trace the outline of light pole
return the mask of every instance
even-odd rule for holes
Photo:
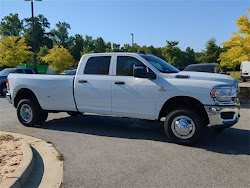
[[[129,34],[132,36],[132,48],[134,44],[134,34],[133,33]]]
[[[35,47],[36,49],[35,38],[35,30],[34,15],[33,4],[33,0],[24,0],[27,1],[31,1],[31,5],[32,19],[32,34],[33,38],[32,41],[33,39],[32,43],[33,41],[33,45],[34,59],[34,68],[36,69],[37,68],[36,61],[36,52]],[[34,0],[37,1],[43,1],[41,0]]]

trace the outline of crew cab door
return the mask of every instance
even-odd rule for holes
[[[112,113],[118,115],[126,116],[131,117],[140,118],[155,119],[155,112],[157,89],[158,88],[157,83],[157,79],[151,80],[147,78],[135,78],[133,75],[133,65],[145,65],[140,60],[135,57],[131,56],[119,56],[119,55],[115,57],[114,67],[116,74],[112,78]]]
[[[106,113],[111,112],[111,76],[109,76],[112,59],[112,55],[102,55],[100,56],[86,56],[82,61],[78,71],[77,72],[75,82],[75,88],[74,92],[76,104],[79,111],[83,112]],[[86,61],[86,64],[82,63]]]

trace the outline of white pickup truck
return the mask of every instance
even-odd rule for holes
[[[81,114],[86,112],[159,121],[164,121],[164,127],[167,137],[172,141],[181,144],[192,144],[198,140],[202,135],[206,126],[217,126],[221,128],[229,127],[237,123],[239,116],[239,110],[240,106],[237,98],[238,86],[238,82],[232,77],[225,75],[209,73],[191,72],[181,72],[177,69],[158,57],[142,53],[101,53],[99,54],[87,54],[82,57],[79,63],[75,76],[59,75],[41,75],[9,74],[7,83],[8,91],[7,98],[17,109],[17,115],[19,120],[23,125],[28,126],[40,125],[46,121],[49,112],[67,112],[71,115]]]

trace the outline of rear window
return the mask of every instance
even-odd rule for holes
[[[111,56],[102,56],[98,57],[93,57],[89,58],[85,67],[84,74],[88,74],[101,75],[107,75],[109,74],[109,70],[110,64]]]

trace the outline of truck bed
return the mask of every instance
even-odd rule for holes
[[[39,102],[41,107],[45,110],[66,111],[76,111],[76,108],[74,100],[74,93],[73,95],[74,90],[73,88],[74,76],[68,75],[44,75],[14,74],[9,74],[8,78],[9,82],[11,96],[16,96],[16,93],[21,89],[28,89],[32,91],[36,96]],[[14,100],[14,98],[11,99]]]

